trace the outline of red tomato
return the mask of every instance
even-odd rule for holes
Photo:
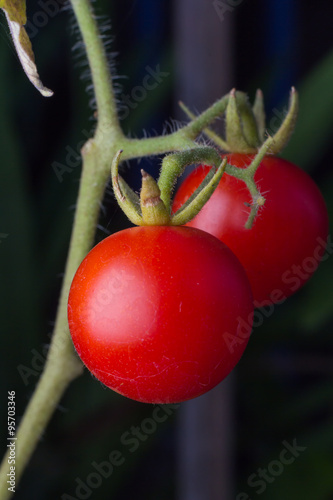
[[[225,245],[209,234],[196,229],[181,227],[151,226],[130,228],[111,235],[94,247],[81,264],[73,280],[69,296],[68,309],[69,327],[76,350],[86,366],[105,385],[128,397],[142,402],[157,403],[167,403],[184,401],[205,393],[224,379],[239,361],[249,338],[253,317],[253,301],[250,284],[239,261]]]
[[[328,216],[324,200],[318,188],[310,177],[295,165],[281,158],[266,156],[260,165],[255,176],[255,180],[266,200],[265,205],[261,208],[251,229],[245,229],[251,198],[245,183],[225,173],[219,185],[209,201],[192,221],[186,225],[207,231],[225,243],[235,254],[245,268],[252,287],[255,307],[283,301],[301,287],[315,271],[325,251],[325,246],[328,234]],[[198,167],[184,181],[176,194],[173,207],[174,212],[185,202],[202,181],[210,167]],[[226,155],[230,164],[243,168],[251,163],[253,156],[235,153]]]

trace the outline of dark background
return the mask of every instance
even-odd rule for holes
[[[122,124],[126,132],[133,136],[161,133],[165,126],[172,130],[174,118],[185,120],[177,108],[177,100],[184,99],[195,109],[201,110],[218,98],[208,85],[220,72],[229,87],[221,89],[220,96],[232,86],[248,92],[252,100],[257,86],[264,90],[269,124],[285,109],[291,85],[295,85],[300,92],[301,113],[295,134],[283,155],[306,169],[319,185],[326,200],[332,221],[333,209],[332,137],[333,114],[333,5],[330,1],[304,2],[292,0],[195,1],[185,11],[183,2],[147,0],[114,2],[99,0],[94,4],[102,26],[113,26],[105,32],[106,40],[113,39],[107,50],[115,53],[119,103],[142,83],[148,67],[157,67],[170,74],[141,102],[137,102]],[[72,222],[80,174],[78,146],[94,128],[92,97],[83,46],[72,49],[78,40],[72,13],[67,8],[46,17],[36,15],[47,11],[47,1],[28,1],[28,17],[32,24],[31,37],[42,81],[56,93],[53,98],[45,99],[30,85],[18,63],[2,16],[0,38],[0,345],[0,437],[6,438],[6,403],[8,390],[16,390],[17,415],[22,415],[40,374],[54,320]],[[332,500],[333,496],[333,336],[333,260],[330,256],[305,287],[273,312],[253,333],[246,352],[233,375],[232,396],[226,403],[231,405],[233,444],[229,459],[224,465],[233,488],[222,500],[251,498]],[[119,450],[125,459],[101,485],[83,498],[106,499],[186,499],[180,487],[181,436],[179,422],[182,405],[152,431],[146,419],[152,419],[153,407],[128,400],[106,389],[87,373],[72,384],[44,434],[18,489],[17,499],[60,499],[65,492],[75,498],[76,477],[84,482],[94,469],[92,463],[106,461],[113,450]],[[307,449],[280,473],[266,481],[263,493],[247,483],[249,477],[279,459],[284,443],[294,441]],[[96,241],[127,224],[116,205],[108,185],[96,237]],[[121,437],[133,427],[145,428],[137,448],[132,453]],[[130,182],[137,183],[136,161],[126,165],[126,175]],[[73,170],[58,178],[54,162],[70,165]],[[190,56],[181,46],[182,35],[192,41],[193,52]],[[158,170],[156,159],[147,159],[144,166],[153,173]],[[185,85],[195,88],[200,97],[194,102]],[[211,69],[206,72],[199,61],[211,58]],[[213,30],[206,21],[213,15],[218,22]],[[202,23],[210,34],[209,42],[199,28]],[[225,34],[222,48],[220,32]],[[225,58],[222,66],[219,53]]]

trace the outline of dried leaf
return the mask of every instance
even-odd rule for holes
[[[31,82],[40,92],[43,96],[48,97],[52,96],[53,92],[49,89],[43,86],[38,74],[34,56],[30,40],[24,27],[27,21],[26,12],[26,5],[25,0],[0,0],[0,7],[5,13],[14,44],[20,61],[25,72]]]

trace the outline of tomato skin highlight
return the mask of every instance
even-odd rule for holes
[[[94,247],[81,264],[73,280],[68,300],[68,316],[71,335],[77,352],[88,369],[106,386],[134,400],[150,403],[175,403],[196,397],[210,390],[225,378],[238,362],[246,346],[251,332],[253,316],[253,300],[250,286],[244,270],[235,256],[223,243],[207,233],[193,228],[158,226],[141,226],[123,230],[108,237]]]
[[[251,229],[244,228],[249,212],[246,204],[251,203],[251,197],[244,182],[224,173],[216,190],[208,202],[199,213],[187,226],[205,230],[225,243],[237,256],[245,269],[252,287],[255,307],[280,302],[297,291],[310,277],[316,269],[324,253],[328,234],[328,215],[325,202],[317,186],[309,176],[297,166],[286,160],[276,157],[265,156],[255,175],[255,180],[266,201],[257,216]],[[186,201],[203,179],[210,167],[198,167],[184,180],[175,196],[173,207],[174,212]],[[236,153],[226,155],[230,164],[243,168],[251,163],[254,156]]]

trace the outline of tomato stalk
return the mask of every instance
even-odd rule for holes
[[[164,157],[158,182],[161,192],[161,197],[168,209],[171,207],[171,195],[177,179],[184,171],[187,166],[204,162],[208,165],[218,168],[221,164],[221,157],[215,149],[210,147],[199,147],[195,149],[186,150],[181,152],[168,155]]]
[[[199,133],[204,130],[209,135],[213,134],[206,128],[216,119],[236,105],[240,111],[242,127],[238,127],[247,142],[254,146],[261,134],[258,125],[260,106],[258,101],[256,108],[250,112],[245,94],[232,92],[219,100],[185,126],[170,134],[151,138],[130,139],[125,136],[121,128],[117,112],[110,69],[90,0],[70,0],[81,32],[89,63],[97,105],[97,127],[94,135],[82,148],[83,165],[77,206],[70,246],[53,335],[44,371],[23,417],[17,433],[16,478],[17,484],[36,445],[60,399],[71,381],[82,373],[82,365],[76,355],[69,335],[67,317],[67,306],[68,294],[72,279],[79,265],[93,244],[99,209],[112,163],[115,194],[134,209],[133,213],[139,222],[152,216],[152,208],[155,212],[150,223],[162,222],[174,225],[184,224],[197,213],[211,195],[222,176],[224,169],[230,174],[245,179],[257,207],[263,200],[256,189],[253,179],[258,160],[265,149],[260,149],[255,161],[245,172],[221,162],[220,156],[214,148],[201,148],[194,142]],[[118,165],[121,151],[121,160],[172,152],[164,161],[158,185],[150,178],[144,176],[145,190],[141,201],[118,175]],[[187,164],[205,162],[214,167],[190,200],[173,215],[170,208],[170,197],[175,180]],[[266,142],[261,148],[275,148],[287,140],[294,121],[295,113],[290,113],[289,120],[272,139],[272,143]],[[4,500],[12,496],[7,487],[8,455],[5,455],[0,471],[0,498]],[[154,203],[148,202],[151,188],[156,191]]]
[[[240,151],[251,154],[256,151],[259,144],[259,139],[258,130],[254,114],[249,104],[247,95],[241,92],[236,92],[234,88],[230,93],[228,104],[226,111],[226,143],[229,151]]]
[[[251,210],[245,226],[246,230],[251,228],[260,207],[264,205],[265,199],[259,190],[254,180],[256,172],[265,155],[277,155],[286,145],[295,127],[298,111],[298,96],[296,90],[292,86],[288,112],[279,129],[273,136],[268,136],[265,141],[266,125],[263,95],[261,91],[257,90],[255,101],[251,109],[247,96],[242,92],[238,92],[234,89],[230,92],[225,114],[226,120],[226,139],[222,138],[209,128],[204,128],[204,133],[218,146],[225,151],[229,152],[247,154],[255,154],[253,161],[244,169],[227,164],[225,169],[226,173],[244,181],[252,197]],[[193,120],[195,116],[184,104],[180,103],[181,107],[186,114]]]
[[[260,89],[257,90],[254,104],[251,106],[245,93],[237,91],[234,89],[229,93],[229,97],[225,112],[226,124],[226,136],[225,140],[208,127],[203,130],[206,136],[224,151],[228,152],[248,154],[255,154],[260,146],[264,143],[266,131],[266,119],[265,115],[263,94]],[[268,153],[276,155],[282,151],[288,142],[295,128],[298,112],[298,95],[294,87],[291,88],[289,109],[280,127],[273,136],[273,140]],[[190,111],[184,103],[180,102],[180,106],[187,116],[193,120],[195,119],[195,115]]]
[[[82,365],[75,353],[69,334],[67,320],[67,305],[68,293],[73,276],[80,263],[93,244],[100,204],[103,197],[111,163],[118,150],[123,149],[122,160],[173,151],[180,151],[196,146],[193,139],[216,118],[224,113],[230,96],[225,96],[184,127],[169,135],[140,139],[128,139],[123,133],[118,118],[112,83],[112,77],[94,13],[89,0],[70,0],[79,26],[87,53],[97,105],[97,125],[94,137],[88,140],[82,150],[83,166],[78,200],[66,269],[56,318],[55,327],[44,371],[22,419],[17,433],[16,480],[17,484],[50,418],[69,383],[82,373]],[[9,498],[11,494],[7,487],[8,455],[4,456],[0,471],[0,496],[2,500]]]
[[[182,225],[194,218],[211,196],[219,183],[226,167],[226,160],[222,160],[217,151],[210,147],[198,147],[171,154],[164,157],[158,182],[145,172],[142,171],[142,185],[140,197],[130,188],[118,172],[120,158],[122,151],[118,151],[113,160],[111,170],[111,176],[114,193],[119,205],[132,223],[139,226],[150,225]],[[171,196],[176,181],[188,165],[203,163],[214,167],[203,181],[190,199],[174,215],[171,211]]]

